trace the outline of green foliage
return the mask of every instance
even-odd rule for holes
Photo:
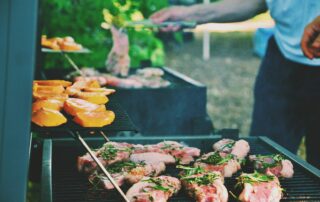
[[[40,21],[41,29],[41,33],[51,37],[58,36],[62,37],[67,35],[75,38],[75,40],[92,51],[92,54],[74,54],[70,57],[80,66],[103,67],[108,53],[111,49],[112,45],[112,39],[110,31],[101,28],[101,23],[105,21],[102,13],[103,9],[108,9],[112,15],[117,16],[117,19],[133,20],[134,14],[140,13],[143,17],[147,18],[154,12],[162,8],[167,6],[167,1],[149,0],[68,0],[64,1],[60,0],[42,0],[41,5]],[[165,56],[162,42],[156,37],[154,33],[149,30],[137,30],[131,29],[128,30],[130,45],[129,53],[131,58],[131,66],[139,66],[141,60],[146,60],[150,59],[154,65],[163,65]],[[44,62],[44,68],[57,67],[68,68],[70,66],[60,54],[46,54]]]

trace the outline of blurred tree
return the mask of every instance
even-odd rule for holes
[[[119,19],[132,20],[138,16],[146,18],[155,11],[167,6],[167,1],[151,0],[88,0],[43,0],[41,3],[40,19],[41,33],[51,37],[58,36],[62,37],[67,35],[75,38],[75,40],[91,50],[92,54],[75,54],[71,56],[79,66],[103,67],[108,53],[112,46],[112,40],[110,32],[101,28],[101,24],[104,19],[102,12],[103,9],[108,9],[114,15],[119,17]],[[157,38],[154,33],[149,30],[138,30],[130,29],[128,32],[129,36],[130,46],[131,66],[138,66],[142,60],[151,60],[154,65],[163,65],[165,56],[162,42]],[[58,54],[50,54],[45,57],[44,68],[57,67],[67,68],[71,66]]]

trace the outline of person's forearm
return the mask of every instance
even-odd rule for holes
[[[267,8],[264,0],[224,0],[215,3],[205,4],[199,4],[192,6],[188,8],[189,11],[185,17],[186,20],[195,21],[199,23],[218,22],[236,22],[246,20],[260,13],[265,12]]]

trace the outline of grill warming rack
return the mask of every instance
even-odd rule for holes
[[[121,197],[116,190],[109,191],[93,189],[89,183],[86,176],[79,173],[76,168],[76,157],[82,155],[86,152],[79,144],[75,144],[71,139],[46,139],[44,145],[42,175],[42,188],[41,195],[42,201],[71,201],[95,201],[116,202],[121,201]],[[250,154],[262,154],[281,153],[293,162],[295,173],[293,179],[280,179],[281,186],[286,190],[282,201],[320,201],[320,171],[309,164],[301,160],[287,150],[266,137],[250,137],[245,139],[249,142],[251,149]],[[151,144],[166,140],[174,140],[185,144],[189,146],[199,147],[203,153],[212,151],[211,147],[213,143],[221,139],[221,136],[213,135],[211,136],[190,136],[146,137],[133,137],[129,138],[121,137],[114,137],[109,139],[112,141],[146,144]],[[177,196],[172,197],[169,201],[182,202],[195,201],[188,196],[182,189]],[[236,182],[235,178],[242,172],[238,172],[233,178],[226,178],[225,184],[228,190],[232,192]],[[85,140],[94,148],[100,147],[104,141],[100,138],[89,138]],[[173,166],[168,166],[165,173],[176,177],[179,171]],[[245,172],[251,172],[252,168],[246,167],[242,170]],[[122,190],[126,191],[129,187],[123,185]],[[230,195],[230,201],[235,201]]]

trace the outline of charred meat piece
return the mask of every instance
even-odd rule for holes
[[[180,189],[181,185],[180,181],[176,178],[168,176],[160,176],[158,177],[151,177],[153,178],[148,177],[144,178],[139,182],[135,184],[130,188],[126,194],[127,198],[132,202],[166,202],[172,195],[177,193]]]
[[[216,151],[217,152],[212,152],[205,154],[195,162],[194,166],[196,167],[200,167],[207,171],[217,171],[221,173],[224,177],[230,177],[240,169],[241,169],[240,163],[238,161],[235,157],[234,155]]]
[[[273,175],[263,174],[256,172],[251,174],[247,174],[243,173],[238,179],[237,187],[242,189],[242,191],[240,195],[239,196],[239,200],[245,202],[275,202],[279,201],[282,197],[282,189],[281,189],[279,181],[277,177]]]
[[[293,165],[290,160],[285,159],[282,155],[278,154],[273,154],[271,155],[250,155],[249,158],[250,161],[253,162],[254,169],[258,171],[259,172],[272,174],[278,177],[290,178],[294,175]]]
[[[118,162],[107,167],[107,169],[113,178],[117,183],[120,187],[121,186],[126,182],[130,184],[132,184],[136,183],[142,179],[143,177],[150,176],[152,177],[157,176],[165,170],[165,166],[164,163],[153,164],[137,163],[130,161],[126,161],[124,162]],[[114,187],[107,177],[103,174],[97,171],[94,172],[94,173],[89,176],[89,181],[95,186],[100,186],[104,188],[105,189],[114,189]]]
[[[190,196],[194,198],[198,202],[228,202],[228,192],[226,188],[223,184],[223,178],[220,172],[212,171],[213,172],[208,172],[198,167],[193,168],[187,167],[178,167],[184,169],[183,173],[180,175],[182,184],[187,191]]]
[[[235,155],[238,159],[242,159],[246,157],[250,150],[250,147],[247,141],[243,140],[239,140],[237,141],[230,139],[223,139],[213,144],[213,147],[214,151],[221,151],[226,153]]]
[[[99,159],[104,166],[107,166],[117,162],[126,161],[128,160],[130,155],[132,152],[132,145],[127,143],[109,142],[107,142],[99,149],[94,152],[96,157]],[[90,173],[96,169],[97,165],[95,162],[88,153],[80,157],[78,157],[78,163],[77,161],[78,170],[81,172]]]
[[[185,146],[177,142],[173,141],[164,141],[157,144],[151,145],[146,145],[142,147],[140,146],[136,148],[135,147],[134,153],[138,153],[153,152],[168,154],[172,155],[175,159],[177,163],[185,165],[190,163],[190,162],[194,161],[194,157],[196,157],[200,156],[200,151],[198,148],[190,147]]]
[[[162,163],[169,164],[173,164],[176,162],[174,157],[168,154],[159,153],[155,152],[148,152],[144,153],[133,154],[130,156],[130,160],[134,162],[143,162],[149,164],[154,164],[164,162]]]

